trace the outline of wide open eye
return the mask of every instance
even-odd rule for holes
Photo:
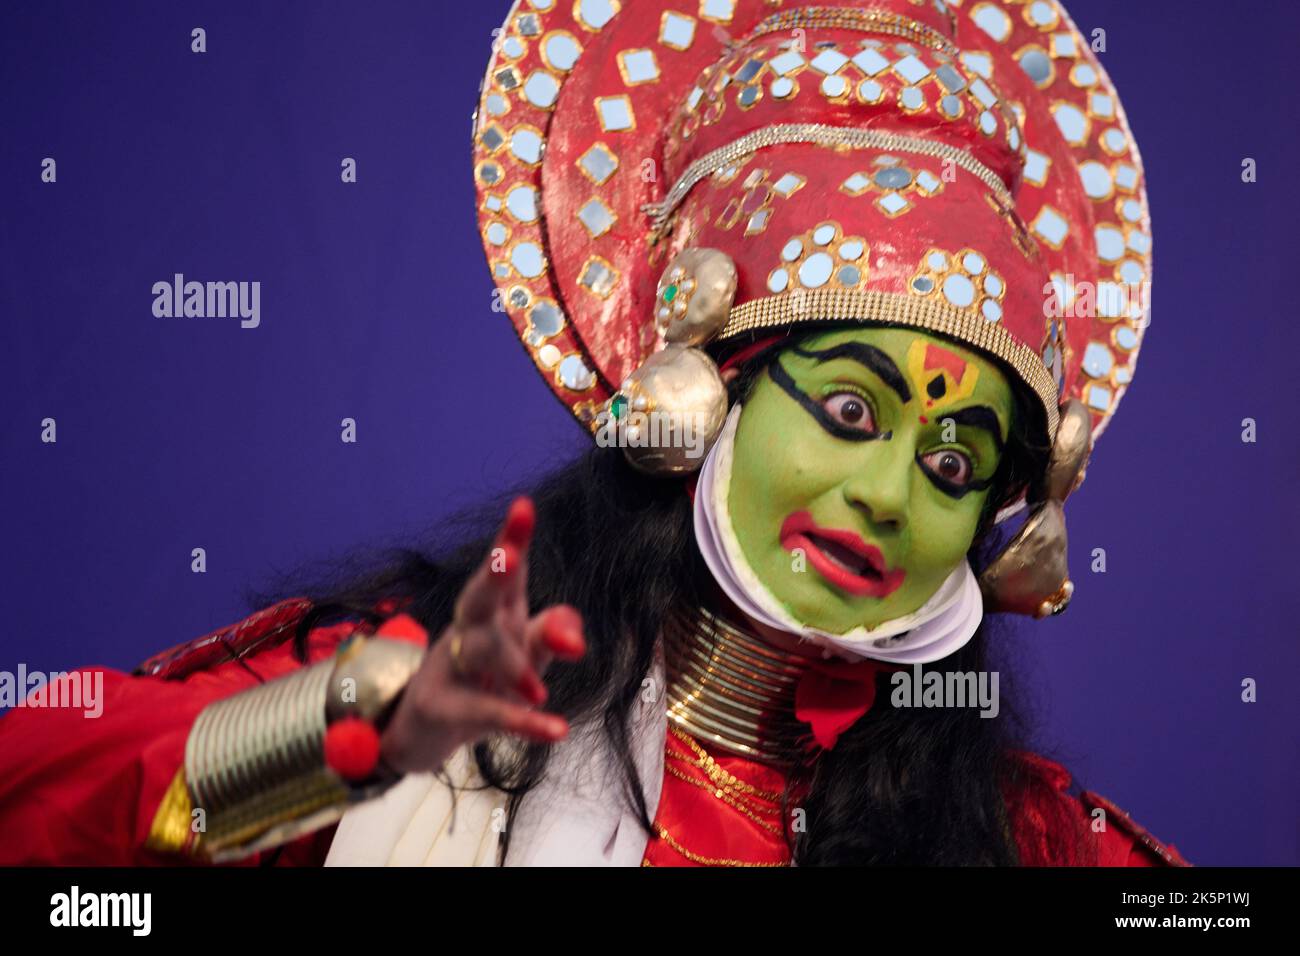
[[[876,425],[869,405],[864,397],[852,392],[836,392],[823,399],[823,406],[832,420],[839,424],[866,434],[875,434]]]
[[[924,468],[935,478],[946,485],[955,488],[964,488],[971,484],[974,472],[974,467],[968,456],[961,452],[953,449],[943,449],[921,456],[920,460]]]

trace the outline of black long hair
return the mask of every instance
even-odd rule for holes
[[[898,708],[876,705],[809,768],[790,774],[790,793],[799,788],[806,829],[793,839],[792,856],[798,865],[855,864],[999,864],[1076,862],[1083,841],[1064,812],[1052,820],[1050,783],[1020,756],[1027,727],[1005,692],[1007,668],[991,656],[993,620],[987,617],[968,645],[927,669],[969,672],[1000,671],[999,717],[987,720],[974,708]],[[693,538],[692,503],[680,481],[649,477],[630,467],[619,448],[594,448],[528,488],[538,515],[529,557],[528,596],[532,612],[559,602],[574,606],[583,616],[588,652],[579,662],[555,662],[543,677],[549,693],[547,707],[572,723],[596,721],[624,773],[624,795],[649,835],[654,832],[630,746],[627,716],[641,693],[664,623],[675,609],[702,605],[710,599],[712,579]],[[373,616],[375,607],[394,598],[436,638],[447,628],[462,585],[487,554],[505,505],[497,500],[441,524],[436,538],[460,544],[403,549],[377,570],[338,584],[294,590],[313,599],[313,609],[299,626],[299,641],[315,624],[349,615]],[[1042,471],[1044,449],[1034,439],[1032,404],[1017,391],[1012,431],[969,556],[978,571],[995,545],[994,511]],[[484,782],[508,794],[510,816],[540,780],[552,749],[543,743],[496,749],[480,742],[473,752]],[[778,344],[750,359],[730,387],[733,398],[744,398],[781,348]],[[890,692],[882,677],[877,700],[884,701]]]

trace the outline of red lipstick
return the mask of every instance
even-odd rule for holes
[[[853,531],[825,529],[816,525],[808,511],[798,511],[787,516],[780,530],[780,542],[787,551],[802,549],[815,569],[834,586],[856,596],[886,597],[900,587],[905,577],[903,569],[888,570],[881,549],[869,544]]]

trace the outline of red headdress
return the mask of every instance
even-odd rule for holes
[[[1140,158],[1115,91],[1077,27],[1053,0],[947,3],[942,0],[886,0],[777,6],[766,0],[518,0],[507,20],[485,80],[473,140],[481,229],[493,276],[523,342],[559,398],[589,427],[629,378],[677,360],[685,346],[706,344],[715,356],[790,326],[849,320],[910,326],[950,338],[993,357],[1032,396],[1040,435],[1072,446],[1061,456],[1080,468],[1131,379],[1149,309],[1150,231]],[[1054,460],[1058,500],[1074,484]]]

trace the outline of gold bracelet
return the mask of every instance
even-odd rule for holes
[[[324,762],[325,733],[332,722],[351,716],[374,723],[398,697],[423,660],[424,649],[405,642],[357,635],[344,644],[335,656],[208,705],[197,717],[188,737],[182,771],[187,801],[170,800],[166,821],[154,820],[159,831],[155,845],[177,844],[179,813],[192,818],[190,850],[216,863],[235,860],[275,847],[337,821],[351,805],[380,794],[400,778],[381,772],[362,782],[348,781]]]

